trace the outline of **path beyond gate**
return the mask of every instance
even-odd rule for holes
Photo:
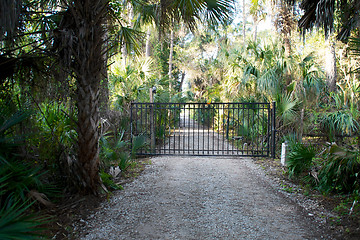
[[[275,151],[275,103],[188,103],[131,103],[131,135],[133,146],[136,146],[140,138],[145,138],[146,143],[145,146],[136,149],[136,155],[186,155],[209,156],[233,156],[274,157]]]

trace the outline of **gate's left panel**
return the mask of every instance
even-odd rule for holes
[[[131,130],[131,137],[132,149],[138,154],[148,154],[150,150],[151,130],[150,132],[151,117],[150,119],[151,112],[153,105],[145,103],[132,103],[131,106],[130,124]],[[137,146],[138,142],[144,142],[146,143],[141,146]]]
[[[132,146],[134,151],[139,155],[143,155],[166,154],[166,150],[165,147],[167,139],[171,133],[172,126],[176,125],[176,116],[174,119],[174,115],[177,115],[179,107],[172,105],[174,104],[160,103],[132,103],[131,108],[131,126]],[[144,139],[146,144],[139,147],[137,143],[144,142]]]

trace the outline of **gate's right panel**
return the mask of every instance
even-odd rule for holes
[[[239,149],[243,156],[269,156],[271,149],[270,137],[271,135],[271,109],[269,103],[227,103],[223,113],[223,121],[225,124],[224,135],[228,141],[238,149]]]

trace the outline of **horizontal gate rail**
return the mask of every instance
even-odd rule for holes
[[[274,154],[275,137],[274,116],[275,111],[271,110],[275,107],[269,103],[160,103],[131,103],[131,129],[132,143],[135,143],[137,138],[145,138],[146,145],[136,150],[137,155],[187,155],[210,156],[251,156],[266,157]]]

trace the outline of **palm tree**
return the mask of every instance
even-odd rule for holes
[[[66,61],[62,62],[74,72],[76,81],[77,89],[78,130],[78,167],[77,172],[80,176],[83,193],[89,193],[98,194],[100,189],[101,183],[99,175],[99,133],[98,129],[99,125],[99,100],[100,84],[104,67],[105,39],[105,28],[108,6],[108,0],[78,0],[80,1],[69,2],[63,20],[63,24],[68,24],[61,26],[63,39],[68,39],[68,41],[63,40],[64,48],[69,50],[70,61]]]
[[[291,36],[296,26],[295,23],[293,9],[289,2],[285,0],[279,0],[278,4],[279,10],[275,21],[278,32],[280,32],[283,39],[283,42],[285,50],[285,56],[288,57],[291,55],[292,51]]]
[[[106,66],[106,54],[109,49],[113,51],[125,48],[129,53],[133,50],[139,54],[139,45],[141,33],[126,25],[119,15],[117,9],[110,8],[108,0],[80,0],[75,2],[70,1],[67,6],[67,10],[63,15],[62,23],[59,27],[59,41],[62,43],[58,49],[64,66],[74,73],[77,89],[77,95],[76,99],[78,112],[78,165],[76,171],[79,176],[83,192],[96,194],[100,191],[102,184],[99,175],[99,108],[100,85]],[[114,22],[117,24],[110,25],[109,16],[115,17]]]

